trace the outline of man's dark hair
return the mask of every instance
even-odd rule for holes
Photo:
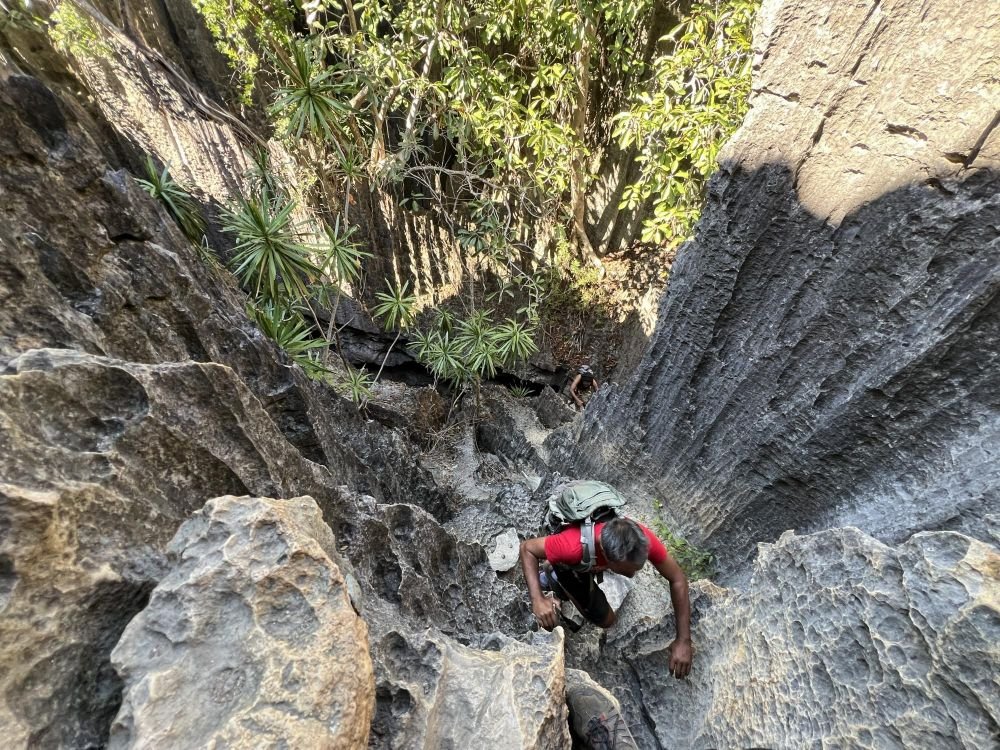
[[[611,562],[626,562],[640,566],[646,562],[649,549],[649,540],[639,525],[632,519],[620,517],[607,522],[602,528],[600,538],[605,557]]]

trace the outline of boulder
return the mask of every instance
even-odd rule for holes
[[[490,748],[514,750],[552,750],[571,747],[564,694],[565,682],[562,629],[558,627],[554,633],[533,633],[525,642],[497,634],[479,640],[476,649],[430,631],[422,634],[406,634],[390,630],[373,649],[379,674],[379,709],[373,724],[372,747],[404,750],[410,748]]]
[[[12,359],[0,377],[0,495],[2,582],[0,592],[0,720],[10,747],[33,745],[77,747],[103,744],[120,698],[121,683],[107,661],[125,625],[142,607],[152,587],[166,571],[165,547],[180,524],[207,498],[219,491],[243,494],[253,489],[292,496],[306,491],[328,497],[335,487],[328,470],[305,459],[290,445],[247,388],[228,367],[209,363],[142,365],[69,350],[33,350]]]
[[[695,659],[691,676],[680,682],[667,673],[668,647],[675,634],[667,586],[640,585],[627,598],[597,664],[579,664],[616,693],[641,748],[806,747],[820,743],[853,748],[980,748],[993,745],[1000,720],[1000,648],[1000,549],[952,532],[924,532],[893,549],[854,529],[837,529],[804,536],[787,533],[777,543],[762,545],[747,589],[723,589],[703,580],[692,585]]]
[[[344,570],[331,533],[312,497],[284,499],[217,497],[182,525],[168,547],[170,570],[153,591],[148,606],[129,623],[112,654],[112,664],[125,682],[122,706],[112,726],[109,748],[288,746],[298,748],[356,748],[365,746],[374,709],[374,680],[366,625],[352,607]]]
[[[545,471],[546,467],[544,451],[540,451],[547,434],[532,411],[510,397],[505,388],[483,388],[483,399],[486,415],[475,422],[475,445],[478,450],[485,454],[494,454],[511,468],[533,474]]]
[[[447,635],[469,637],[499,631],[512,634],[525,632],[533,622],[524,589],[498,578],[482,545],[459,540],[426,511],[409,504],[379,504],[372,498],[341,490],[338,497],[327,501],[331,508],[329,519],[337,538],[351,559],[365,598],[362,612],[376,640],[390,630],[421,632],[431,626]]]
[[[514,528],[509,528],[504,533],[497,536],[494,541],[495,545],[489,556],[490,565],[496,572],[505,572],[513,568],[518,563],[520,541],[517,532]]]
[[[553,388],[543,388],[535,400],[536,413],[540,422],[548,429],[554,429],[572,420],[576,413]]]

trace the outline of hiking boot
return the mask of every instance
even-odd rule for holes
[[[637,745],[625,721],[610,695],[587,684],[575,683],[567,685],[567,703],[570,714],[571,730],[584,747],[590,750],[635,750]]]

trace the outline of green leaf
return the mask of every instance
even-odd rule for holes
[[[375,293],[379,303],[374,310],[374,314],[377,319],[383,319],[385,330],[403,329],[409,326],[415,313],[416,296],[408,294],[409,281],[394,285],[387,280],[386,281],[390,291]]]
[[[206,223],[197,203],[188,192],[173,179],[167,166],[163,167],[162,171],[158,170],[151,156],[146,155],[144,165],[147,179],[136,178],[138,183],[154,198],[162,203],[177,223],[187,238],[193,243],[200,245],[204,236]]]
[[[235,252],[231,262],[242,284],[250,289],[255,297],[262,297],[273,300],[306,296],[308,283],[319,276],[320,271],[310,258],[312,248],[299,241],[299,234],[291,215],[296,203],[280,196],[273,199],[265,187],[260,196],[241,201],[235,208],[224,210],[222,217],[223,231],[236,235]]]

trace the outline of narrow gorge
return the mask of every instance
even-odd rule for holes
[[[754,23],[749,110],[721,150],[696,229],[671,264],[665,290],[645,285],[630,301],[659,310],[645,332],[637,311],[614,337],[586,340],[608,377],[581,414],[553,390],[568,369],[552,346],[480,383],[461,405],[402,377],[376,383],[366,409],[308,372],[261,329],[227,260],[212,263],[138,181],[146,154],[185,177],[207,218],[206,243],[233,251],[219,218],[250,185],[257,146],[294,178],[294,157],[255,120],[266,106],[229,107],[235,79],[203,18],[187,0],[70,0],[0,6],[0,415],[0,736],[9,748],[583,748],[570,731],[566,689],[591,680],[613,696],[639,748],[988,748],[1000,745],[1000,7],[970,0],[763,0]],[[668,585],[651,570],[607,584],[619,618],[614,628],[538,629],[517,559],[518,541],[540,535],[547,494],[564,477],[605,480],[630,497],[628,512],[713,554],[714,575],[691,583],[694,666],[686,680],[673,679],[666,667],[675,630]],[[440,217],[387,189],[350,196],[371,279],[405,281],[421,302],[464,295],[463,243]],[[608,147],[577,227],[600,254],[636,239],[643,216],[617,204],[629,170]],[[374,289],[359,289],[355,301],[338,298],[318,317],[372,368],[414,365],[395,335],[367,319],[348,328],[343,310],[375,303]],[[87,33],[62,46],[37,23],[67,5]],[[645,35],[659,38],[682,4],[664,3]]]

